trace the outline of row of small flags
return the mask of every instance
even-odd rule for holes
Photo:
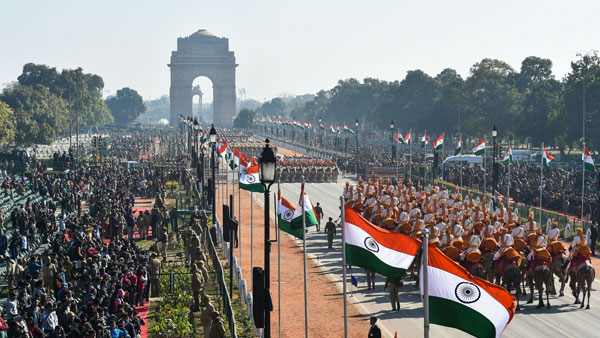
[[[263,122],[281,125],[289,125],[304,129],[313,129],[312,124],[308,121],[301,122],[294,119],[292,121],[282,118],[263,117],[259,120]],[[326,132],[329,131],[334,134],[341,134],[345,132],[352,134],[356,133],[345,123],[343,123],[343,128],[336,126],[332,123],[328,129],[326,122],[321,122],[319,127]],[[588,149],[585,146],[582,152],[582,159],[585,169],[591,171],[595,171],[594,162]],[[398,144],[410,145],[412,136],[410,130],[404,137],[399,129],[394,139]],[[480,156],[484,155],[486,150],[486,139],[484,138],[474,146],[472,150],[473,154]],[[512,147],[507,146],[503,155],[502,163],[507,165],[513,162],[513,156]],[[546,168],[555,157],[551,156],[544,146],[542,146],[542,163]],[[432,143],[432,147],[436,150],[440,150],[444,144],[444,132]],[[454,156],[463,154],[462,144],[463,145],[462,137],[459,137],[456,146]],[[430,143],[430,139],[425,131],[420,140],[421,148],[425,148]]]

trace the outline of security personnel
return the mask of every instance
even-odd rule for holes
[[[368,335],[368,338],[381,338],[381,331],[376,324],[377,320],[377,317],[371,317],[370,320],[371,327],[370,327]]]
[[[320,223],[322,218],[324,214],[323,213],[322,207],[321,207],[319,202],[317,202],[315,207],[314,208],[315,211],[318,219],[318,221],[316,225],[316,231],[320,231]],[[330,220],[331,222],[331,217]]]
[[[336,234],[336,227],[332,220],[332,217],[329,217],[329,220],[326,225],[324,231],[327,235],[328,246],[331,250],[334,237]]]
[[[384,292],[389,286],[390,297],[390,301],[392,305],[392,310],[397,311],[401,310],[400,309],[399,293],[399,289],[403,287],[403,285],[402,281],[394,279],[388,277],[386,280],[384,287]]]

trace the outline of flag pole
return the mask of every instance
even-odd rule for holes
[[[586,172],[585,166],[585,162],[584,157],[583,155],[582,157],[582,185],[581,206],[581,213],[580,217],[583,230],[584,222],[584,207],[585,187],[585,170]],[[584,156],[585,155],[585,151],[586,147],[585,144],[585,140],[583,140],[583,147],[582,151]]]
[[[544,162],[545,150],[544,143],[542,143],[541,163],[540,180],[540,189],[539,187],[540,193],[540,202],[539,200],[540,209],[539,224],[541,227],[542,217],[542,207],[543,189],[544,185],[543,184],[543,174]]]
[[[487,172],[486,167],[486,158],[487,152],[486,148],[487,146],[485,138],[485,135],[484,138],[484,143],[483,162],[483,182],[484,186],[483,193],[482,201],[483,201],[483,197],[486,197],[487,195],[487,181],[486,176]],[[485,205],[484,208],[485,210]]]
[[[423,293],[424,315],[424,338],[429,338],[429,302],[428,279],[428,248],[429,230],[426,228],[422,230],[422,239],[423,273],[422,279],[423,287]]]
[[[426,129],[424,135],[422,138],[422,142],[424,150],[424,161],[423,166],[424,168],[423,173],[424,171],[423,182],[423,190],[425,190],[427,173],[427,145],[426,140],[427,136],[426,133]]]
[[[348,331],[347,310],[347,285],[346,287],[347,280],[346,273],[347,275],[346,266],[346,257],[345,234],[345,216],[344,199],[343,195],[339,197],[340,201],[341,213],[342,226],[341,227],[342,239],[343,273],[343,296],[344,318],[344,337],[347,338],[348,336]]]
[[[412,129],[409,129],[409,139],[408,137],[409,145],[409,155],[410,153],[409,160],[409,182],[412,182],[412,164],[413,160],[412,155]]]
[[[511,176],[510,167],[512,163],[510,162],[512,162],[510,158],[510,153],[508,154],[509,158],[509,161],[507,167],[508,171],[507,190],[507,209],[510,205],[510,182]],[[511,144],[510,140],[509,143],[509,151],[512,151]]]
[[[241,172],[238,171],[238,236],[239,256],[239,265],[241,268],[242,264],[242,245],[241,240],[242,242],[241,222],[241,191],[240,184]]]
[[[278,212],[279,200],[279,196],[277,196],[277,199],[273,199],[277,201],[275,204],[275,217],[277,228],[277,241],[278,263],[277,261],[278,267],[278,337],[281,338],[281,260],[280,245],[281,241],[280,232]],[[277,181],[278,191],[278,195],[280,192],[280,180],[279,176]]]
[[[302,217],[303,239],[303,250],[304,272],[303,270],[304,278],[304,300],[305,322],[305,337],[307,338],[309,337],[308,326],[308,309],[307,286],[307,272],[306,249],[306,230],[305,209],[305,205],[304,207],[305,202],[304,189],[305,179],[303,174],[302,176],[302,186],[300,200],[303,203],[299,206],[302,208]]]
[[[460,167],[460,184],[462,190],[463,182],[463,166],[462,161],[459,161]],[[459,155],[462,156],[463,152],[462,147],[463,147],[462,142],[462,136],[459,132],[459,142],[461,143],[460,146],[460,151]],[[461,196],[462,198],[462,194],[461,192]]]

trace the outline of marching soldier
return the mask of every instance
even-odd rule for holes
[[[317,202],[315,207],[314,208],[315,211],[317,215],[318,221],[316,225],[316,231],[320,231],[320,226],[321,220],[324,214],[323,213],[322,207],[321,207],[319,202]]]

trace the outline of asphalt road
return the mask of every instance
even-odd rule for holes
[[[537,309],[537,297],[532,304],[525,304],[529,296],[520,298],[521,311],[517,313],[505,331],[502,337],[600,337],[600,292],[592,291],[590,310],[579,309],[579,305],[574,305],[574,299],[567,284],[564,297],[550,296],[551,309]],[[412,279],[406,277],[404,290],[400,293],[401,311],[392,311],[388,293],[383,291],[385,277],[377,275],[376,290],[367,290],[365,276],[363,269],[355,267],[347,271],[348,285],[350,289],[350,276],[354,275],[360,283],[348,297],[348,301],[357,306],[360,312],[368,316],[377,316],[384,337],[394,337],[394,333],[398,332],[398,337],[418,337],[423,335],[423,310],[418,288]],[[340,213],[339,206],[339,197],[342,193],[346,180],[340,178],[339,183],[306,184],[305,189],[314,204],[319,201],[324,211],[324,221],[321,225],[321,232],[317,233],[313,226],[307,236],[307,252],[329,279],[335,282],[341,293],[342,287],[342,268],[341,229],[338,228],[338,235],[334,242],[334,249],[328,249],[323,228],[328,217],[338,218]],[[469,337],[471,336],[455,329],[433,325],[430,331],[431,337]],[[284,197],[293,202],[299,200],[300,184],[281,184],[281,190]],[[332,325],[343,325],[343,318],[338,321],[332,320]],[[594,283],[594,290],[600,287],[597,279]],[[257,198],[258,203],[262,203],[262,198]]]

